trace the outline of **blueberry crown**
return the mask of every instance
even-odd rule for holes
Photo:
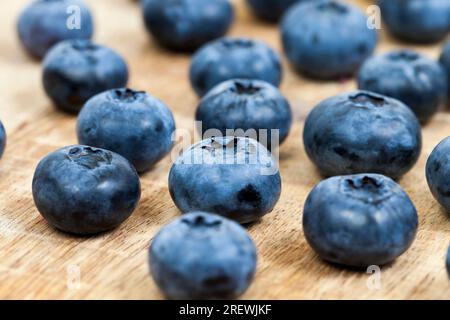
[[[347,14],[348,10],[347,6],[342,3],[338,1],[330,0],[332,1],[327,1],[319,2],[316,7],[318,10],[330,12],[338,14]]]
[[[420,57],[418,53],[408,50],[402,50],[400,51],[392,52],[387,55],[388,58],[392,61],[414,61],[418,59]]]
[[[76,39],[78,40],[73,40],[71,45],[74,50],[82,52],[87,52],[87,53],[95,51],[99,49],[99,46],[93,42],[89,40],[85,39]],[[56,1],[54,0],[49,0],[52,1]]]
[[[368,92],[360,92],[353,95],[349,96],[349,100],[353,102],[355,106],[362,107],[381,107],[385,105],[386,101],[384,97]]]
[[[146,93],[143,91],[137,91],[127,88],[123,88],[125,89],[117,89],[110,91],[110,95],[112,99],[124,102],[128,102],[129,103],[137,100],[141,98]]]
[[[392,193],[384,181],[380,178],[376,176],[362,175],[352,176],[344,177],[341,181],[341,191],[346,194],[356,199],[358,199],[364,202],[373,203],[379,203],[390,197]]]
[[[187,217],[182,219],[181,222],[188,225],[192,227],[216,227],[222,224],[221,220],[215,217],[208,217],[204,215],[200,214],[194,217]]]
[[[224,39],[220,42],[223,47],[227,49],[242,48],[249,48],[253,46],[254,45],[254,41],[249,39],[239,38],[236,38],[232,39]]]
[[[258,93],[261,89],[261,88],[250,81],[246,82],[242,81],[235,81],[234,84],[235,85],[230,88],[231,91],[236,93],[240,95],[252,95]]]
[[[106,164],[111,164],[112,159],[112,155],[110,152],[100,149],[96,149],[89,147],[79,146],[73,147],[68,151],[67,158],[81,166],[82,166],[88,169],[94,169]]]

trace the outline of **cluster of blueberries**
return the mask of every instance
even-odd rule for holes
[[[247,0],[257,17],[272,22],[280,21],[284,51],[296,70],[312,78],[330,80],[358,74],[358,91],[337,95],[322,102],[313,109],[306,120],[303,137],[306,153],[326,178],[311,191],[304,206],[303,229],[308,243],[325,260],[342,265],[360,267],[388,264],[410,247],[418,230],[418,215],[409,197],[394,180],[408,172],[418,160],[422,146],[421,127],[449,100],[450,44],[446,46],[439,63],[408,49],[371,57],[378,40],[377,31],[368,27],[367,16],[356,7],[339,0]],[[226,135],[228,129],[279,130],[277,145],[288,136],[292,122],[291,106],[278,88],[283,74],[279,55],[263,42],[244,38],[224,37],[234,19],[233,7],[228,0],[141,0],[145,26],[156,41],[170,50],[194,52],[190,70],[192,87],[200,98],[195,119],[202,122],[201,135],[213,129],[220,133],[192,145],[173,164],[169,174],[169,190],[174,203],[185,214],[159,231],[150,247],[150,267],[153,278],[166,296],[173,299],[236,298],[246,290],[254,277],[257,261],[256,247],[242,224],[252,223],[273,210],[281,194],[281,178],[272,152],[274,140]],[[172,150],[175,122],[170,109],[161,101],[147,93],[126,88],[129,75],[126,61],[113,50],[92,41],[93,19],[89,10],[81,0],[35,0],[23,11],[18,22],[18,32],[23,45],[32,56],[43,59],[43,81],[45,91],[58,109],[78,114],[77,127],[78,145],[65,147],[47,155],[36,167],[32,188],[35,203],[42,216],[53,226],[68,233],[88,235],[110,230],[127,219],[138,205],[141,189],[138,174],[148,171]],[[450,32],[450,0],[378,0],[387,28],[399,39],[430,44],[442,39]],[[450,212],[450,137],[436,147],[427,161],[426,176],[434,197]],[[69,5],[80,9],[80,28],[68,28],[66,19]],[[0,125],[0,154],[5,146],[5,131]]]

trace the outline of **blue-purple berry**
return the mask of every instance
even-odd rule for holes
[[[170,299],[234,299],[243,294],[250,285],[254,277],[257,261],[257,254],[255,245],[245,229],[235,222],[216,215],[203,212],[193,212],[182,216],[161,229],[151,243],[149,255],[150,271],[154,280],[165,296]]]

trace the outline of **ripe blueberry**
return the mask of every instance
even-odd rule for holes
[[[279,86],[282,76],[282,72],[280,59],[276,52],[264,43],[259,41],[242,38],[223,38],[209,43],[205,45],[196,52],[192,60],[190,71],[190,79],[193,87],[198,95],[202,96],[213,87],[221,82],[235,78],[264,80],[275,86]]]
[[[406,193],[391,179],[382,175],[374,174],[361,174],[357,175],[332,177],[321,182],[312,190],[306,201],[303,216],[303,228],[307,241],[320,257],[331,262],[348,266],[365,267],[372,265],[382,265],[392,261],[406,251],[414,240],[418,226],[418,218],[416,209]]]
[[[441,64],[444,68],[446,72],[447,76],[448,84],[448,93],[450,97],[450,42],[448,42],[445,46],[439,60]]]
[[[245,229],[235,222],[216,215],[202,212],[194,212],[182,216],[163,228],[155,237],[150,247],[149,260],[151,275],[158,286],[167,298],[172,299],[235,299],[245,292],[252,282],[256,270],[257,258],[256,247]]]
[[[389,31],[398,38],[404,40],[419,43],[432,43],[437,42],[444,38],[450,31],[450,1],[446,0],[378,0],[378,4],[381,9],[382,17]]]
[[[34,175],[32,187],[34,201],[41,215],[54,227],[66,232],[82,235],[93,234],[109,230],[116,227],[129,217],[137,206],[140,196],[140,185],[139,178],[135,170],[129,162],[121,156],[108,150],[94,148],[86,146],[71,146],[63,148],[51,153],[41,160],[37,167]]]
[[[79,143],[113,151],[128,159],[134,166],[138,172],[147,171],[170,151],[173,145],[172,134],[175,130],[175,123],[171,112],[166,105],[159,100],[144,92],[134,91],[130,89],[114,89],[97,95],[90,99],[81,110],[77,123],[77,132]]]
[[[93,20],[90,11],[86,6],[84,2],[79,0],[36,0],[26,7],[19,17],[17,26],[19,37],[27,52],[36,58],[42,58],[52,46],[61,41],[72,39],[91,39],[93,32]],[[71,8],[74,10],[72,14],[79,14],[79,25],[74,25],[69,27]]]
[[[44,88],[47,94],[52,100],[58,108],[68,112],[77,113],[88,99],[97,94],[106,90],[126,86],[128,79],[128,69],[126,63],[121,56],[120,56],[111,49],[88,40],[69,40],[60,43],[51,49],[45,58],[43,66],[43,78]]]
[[[401,176],[411,169],[418,159],[422,147],[421,129],[417,119],[410,109],[400,101],[381,95],[365,91],[356,91],[335,96],[322,102],[313,109],[306,119],[303,135],[303,140],[307,154],[325,176],[341,175],[359,173],[379,173],[395,178]]]
[[[426,176],[429,187],[434,197],[449,213],[450,211],[450,186],[449,182],[450,176],[450,137],[447,137],[436,146],[428,158],[426,165]]]
[[[438,111],[439,107],[445,105],[447,100],[447,77],[444,68],[435,61],[410,50],[401,50],[370,58],[364,63],[359,72],[358,83],[360,89],[374,92],[394,98],[404,102],[407,106],[411,108],[421,122],[426,122]]]
[[[282,38],[284,49],[289,60],[298,71],[315,78],[324,79],[332,79],[352,75],[359,67],[367,57],[371,55],[377,43],[377,32],[373,29],[369,29],[367,25],[367,17],[357,8],[336,0],[320,0],[303,2],[295,5],[287,12],[282,21]]]
[[[6,132],[3,125],[1,121],[0,122],[0,157],[2,156],[6,146],[6,141],[7,139]]]
[[[277,22],[287,10],[290,7],[295,3],[301,1],[306,1],[304,0],[246,0],[255,15],[264,20],[271,22]]]
[[[271,130],[279,130],[278,137],[274,136],[273,145],[276,146],[284,141],[288,134],[292,123],[292,115],[290,106],[288,102],[277,88],[267,82],[259,80],[234,79],[223,82],[212,89],[208,93],[201,101],[196,112],[196,120],[201,122],[202,134],[212,129],[220,130],[221,135],[234,135],[249,136],[255,139],[259,138],[259,142],[269,147],[272,147],[272,135]],[[227,130],[237,130],[232,134],[227,133]],[[267,132],[260,132],[260,130],[267,130]],[[239,128],[243,132],[237,132]],[[251,132],[252,128],[256,132]]]
[[[181,155],[172,166],[169,176],[169,188],[171,196],[177,207],[183,212],[189,212],[198,210],[216,213],[237,221],[241,223],[247,223],[255,221],[272,211],[280,196],[281,190],[281,178],[275,161],[266,148],[253,139],[240,137],[214,137],[202,141],[192,146]]]
[[[145,23],[148,30],[157,41],[164,46],[176,50],[189,51],[194,50],[207,42],[222,36],[227,32],[234,18],[234,11],[232,6],[228,0],[144,0],[142,3]]]

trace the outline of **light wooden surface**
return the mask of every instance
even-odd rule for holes
[[[170,198],[167,187],[167,177],[170,166],[169,158],[164,159],[153,171],[142,176],[142,200],[135,214],[115,231],[96,237],[80,238],[65,235],[49,227],[34,207],[31,191],[31,182],[35,167],[42,157],[57,148],[76,143],[75,128],[75,117],[55,111],[42,90],[40,64],[29,59],[18,43],[15,30],[15,19],[28,0],[0,1],[0,116],[8,132],[8,146],[0,165],[0,298],[36,298],[65,299],[84,298],[111,299],[115,298],[136,299],[162,298],[148,273],[147,252],[151,239],[161,227],[179,215]],[[353,81],[319,83],[306,80],[295,74],[284,60],[285,77],[281,88],[290,101],[294,110],[295,122],[291,135],[281,150],[281,171],[283,179],[283,192],[276,209],[249,230],[258,247],[259,259],[257,278],[243,298],[260,299],[373,298],[377,299],[406,298],[450,298],[450,282],[445,274],[444,258],[450,239],[450,216],[442,210],[430,194],[424,178],[424,164],[433,147],[442,139],[450,134],[450,113],[440,113],[423,129],[424,147],[418,165],[400,181],[419,210],[420,229],[415,242],[409,251],[392,264],[381,269],[381,290],[368,289],[367,283],[370,277],[367,273],[337,268],[321,261],[306,244],[301,225],[302,208],[308,192],[321,179],[304,152],[301,139],[302,124],[306,114],[316,103],[332,95],[356,88]],[[130,87],[146,90],[165,101],[173,111],[179,128],[192,128],[197,99],[190,87],[188,77],[189,55],[172,54],[157,47],[148,37],[143,27],[139,7],[135,2],[127,0],[87,0],[96,18],[96,40],[116,49],[127,58],[131,71]],[[264,40],[281,52],[277,26],[264,24],[254,19],[240,1],[236,1],[238,10],[237,19],[230,33]],[[402,45],[385,36],[383,31],[378,51],[382,52]],[[437,57],[439,50],[438,45],[416,48],[421,52]],[[359,5],[366,6],[371,2],[358,1]],[[77,286],[78,270],[80,282]]]

